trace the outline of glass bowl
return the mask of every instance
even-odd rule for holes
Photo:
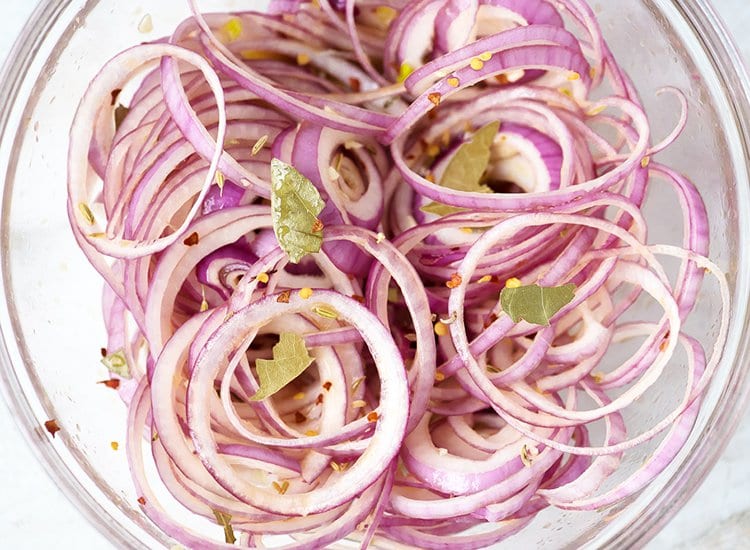
[[[0,84],[0,170],[5,173],[0,231],[3,308],[0,312],[0,371],[3,393],[40,461],[68,497],[117,547],[156,548],[174,544],[142,515],[132,486],[124,453],[111,453],[110,441],[124,441],[125,408],[115,396],[94,383],[106,374],[97,357],[105,337],[100,314],[101,283],[76,246],[65,215],[67,132],[80,97],[94,74],[107,59],[128,46],[169,33],[188,13],[184,1],[46,0],[40,4],[14,48]],[[675,145],[659,158],[686,173],[704,194],[711,222],[711,258],[727,272],[732,289],[731,327],[722,362],[704,401],[702,411],[687,446],[666,472],[637,496],[610,509],[584,513],[547,510],[507,544],[511,547],[626,547],[643,545],[690,497],[727,444],[750,392],[750,363],[748,359],[748,284],[750,280],[750,209],[747,160],[750,142],[748,90],[742,64],[712,9],[702,0],[633,0],[594,3],[604,32],[618,60],[634,78],[651,119],[655,136],[666,135],[677,119],[675,100],[654,93],[667,84],[685,90],[690,107],[688,127]],[[654,188],[647,209],[653,240],[669,241],[679,237],[679,222],[669,216],[672,198],[667,191]],[[719,293],[708,285],[687,330],[707,343],[714,336]],[[633,421],[650,422],[669,406],[669,374],[661,390],[647,395]],[[229,10],[261,4],[228,0],[199,2],[203,10]],[[54,440],[45,433],[43,422],[55,417],[62,429]],[[146,34],[140,23],[149,12],[154,29]],[[628,459],[637,465],[649,451],[648,447]]]

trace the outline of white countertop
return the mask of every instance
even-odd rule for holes
[[[87,522],[59,491],[39,465],[24,441],[5,407],[0,404],[0,432],[3,436],[0,446],[0,547],[15,550],[39,549],[44,548],[62,550],[77,548],[109,550],[113,546]],[[688,504],[649,545],[649,549],[690,549],[733,550],[750,549],[750,431],[750,411],[720,461]],[[750,4],[745,0],[715,0],[715,4],[733,33],[746,59],[750,60]],[[0,9],[0,52],[7,52],[33,7],[32,0],[4,0]]]

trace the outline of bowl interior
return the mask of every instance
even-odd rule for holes
[[[61,484],[118,546],[147,547],[171,543],[140,513],[124,453],[112,451],[111,441],[124,442],[126,409],[115,393],[96,383],[108,374],[99,361],[99,351],[106,341],[100,313],[101,281],[77,248],[68,225],[66,210],[67,131],[79,100],[92,76],[110,57],[128,46],[169,33],[188,13],[183,0],[163,0],[159,2],[102,0],[45,3],[31,26],[39,34],[10,67],[8,75],[12,93],[6,96],[5,129],[0,147],[0,166],[5,172],[1,234],[3,287],[7,310],[0,319],[6,351],[2,367],[8,397],[41,456]],[[663,86],[674,86],[685,92],[689,105],[688,126],[675,144],[656,158],[688,175],[702,193],[711,219],[711,257],[728,274],[734,295],[730,339],[689,444],[666,472],[642,494],[613,508],[592,512],[543,511],[531,526],[509,540],[508,547],[578,547],[639,539],[670,510],[658,497],[689,488],[696,481],[679,466],[689,460],[708,461],[711,455],[700,449],[721,446],[727,434],[715,429],[716,417],[733,405],[731,387],[744,379],[742,330],[746,312],[748,262],[747,258],[748,186],[744,150],[745,138],[727,87],[726,67],[719,68],[716,54],[688,21],[685,2],[657,1],[597,2],[596,13],[615,56],[633,78],[650,117],[654,142],[668,134],[679,118],[679,104],[671,93],[657,94]],[[647,393],[627,416],[632,427],[651,425],[675,407],[685,383],[685,359],[678,356],[663,376],[663,382]],[[673,190],[657,181],[651,187],[646,210],[652,242],[680,244],[684,227]],[[716,335],[721,304],[717,285],[708,278],[686,329],[709,349]],[[634,471],[659,442],[653,442],[626,454],[623,467],[611,483]],[[200,1],[206,11],[261,8],[263,2]],[[45,435],[41,424],[52,417],[64,428],[53,442]],[[153,32],[141,33],[138,24],[147,13],[152,16]],[[643,303],[642,315],[651,315],[648,303]]]

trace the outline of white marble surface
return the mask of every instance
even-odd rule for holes
[[[109,549],[113,546],[88,523],[57,489],[38,464],[18,432],[6,408],[0,404],[0,432],[3,436],[0,446],[0,548],[19,550],[50,548],[64,550],[76,548],[95,549]],[[750,420],[749,411],[740,428],[721,459],[694,497],[649,545],[649,549],[694,549],[733,550],[750,549]],[[715,0],[715,4],[734,35],[746,59],[750,60],[750,4],[745,0]],[[0,52],[7,52],[23,23],[34,7],[32,0],[3,0],[0,9]]]

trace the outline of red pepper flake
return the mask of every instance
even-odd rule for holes
[[[120,384],[121,383],[119,379],[108,379],[110,380],[106,380],[98,382],[98,384],[101,384],[111,389],[116,390],[119,388]]]
[[[129,111],[128,108],[121,105],[117,105],[114,111],[114,116],[115,130],[118,130],[122,124]]]
[[[111,106],[115,105],[120,94],[122,90],[118,88],[119,89],[114,89],[111,93]]]
[[[291,291],[289,290],[285,290],[279,294],[276,300],[279,303],[289,303],[290,299]]]
[[[351,389],[352,394],[357,391],[361,384],[365,381],[365,377],[360,377],[356,379],[352,382]]]
[[[52,419],[45,422],[44,425],[45,428],[52,436],[54,438],[56,433],[61,429],[57,423],[56,420]]]
[[[322,404],[324,400],[324,396],[322,393],[318,395],[316,399],[316,404],[320,405],[321,404]]]
[[[492,325],[495,321],[497,321],[498,317],[497,315],[493,313],[494,314],[490,314],[486,320],[483,325],[485,329]]]
[[[145,506],[146,504],[146,499],[142,496],[138,498],[137,501],[141,506]]]
[[[107,348],[102,347],[101,349],[100,347],[100,351],[102,358],[106,358],[108,354],[108,352]]]
[[[197,232],[193,232],[182,242],[187,246],[193,246],[198,244],[200,240],[199,236]]]
[[[327,391],[331,391],[330,390],[332,386],[332,382],[328,381],[327,381],[323,384],[323,388]]]
[[[453,289],[461,285],[462,281],[462,277],[457,273],[455,273],[451,275],[451,277],[445,284],[449,289]]]
[[[350,77],[349,80],[349,85],[351,89],[354,93],[359,93],[361,90],[361,83],[359,79],[354,77]]]
[[[370,422],[375,422],[378,420],[379,416],[377,412],[373,411],[369,413],[368,412],[367,419]]]
[[[441,150],[440,146],[437,144],[431,144],[427,146],[426,150],[426,154],[431,157],[436,157],[440,154]]]
[[[365,297],[360,295],[355,295],[357,294],[353,295],[352,294],[351,298],[361,304],[364,304],[365,302]]]
[[[670,330],[667,330],[664,336],[662,341],[659,346],[660,351],[662,352],[666,350],[668,346],[668,340],[671,334]]]
[[[503,73],[501,74],[496,76],[495,78],[501,85],[505,85],[509,84],[509,80],[507,75]]]
[[[441,94],[437,92],[433,92],[433,93],[428,94],[428,98],[430,102],[431,102],[436,106],[440,105],[441,99]]]
[[[304,423],[307,419],[307,417],[302,413],[298,411],[296,412],[295,413],[295,422],[298,424]]]
[[[322,231],[324,229],[324,225],[322,221],[321,220],[316,218],[315,222],[313,224],[311,229],[313,233]]]

